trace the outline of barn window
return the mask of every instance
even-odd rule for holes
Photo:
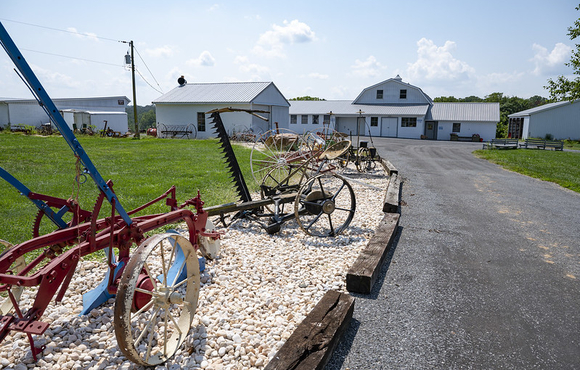
[[[400,92],[400,99],[406,99],[407,97],[407,90],[405,89],[401,89]]]
[[[323,120],[323,124],[329,125],[330,123],[330,115],[324,115]]]
[[[197,115],[197,128],[198,132],[202,132],[206,131],[205,118],[205,113],[203,112],[198,112]]]
[[[401,123],[401,127],[416,127],[417,125],[417,118],[415,117],[402,117]]]
[[[453,123],[452,133],[453,132],[460,132],[461,123]]]
[[[376,99],[383,99],[383,90],[377,90],[376,95]]]
[[[313,115],[312,118],[313,118],[312,123],[313,124],[318,124],[319,122],[319,115]]]
[[[371,117],[371,121],[370,126],[373,127],[378,127],[378,117]]]
[[[297,124],[297,115],[291,115],[290,118],[290,124]]]
[[[302,115],[301,118],[301,124],[308,124],[308,116],[306,115]]]

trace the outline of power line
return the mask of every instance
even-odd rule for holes
[[[152,77],[159,88],[161,91],[162,89],[155,77],[149,68],[137,49],[137,48],[134,47],[134,48],[137,53],[137,54],[149,72]],[[154,89],[162,94],[163,94],[163,92],[156,89],[147,82],[143,76],[139,73],[142,78]]]
[[[87,59],[70,56],[40,51],[22,48],[21,50],[37,53],[42,54],[60,57],[79,60],[84,61],[101,64],[118,67],[124,68],[124,67],[118,64],[109,63]]]
[[[29,23],[18,21],[2,18],[0,18],[0,20],[5,21],[36,27],[61,32],[78,35],[93,38],[95,38],[108,41],[117,42],[121,42],[118,40],[112,39],[91,34],[78,32],[69,30],[65,30],[51,27],[39,25]]]

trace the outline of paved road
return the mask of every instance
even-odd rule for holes
[[[328,369],[580,369],[580,195],[552,184],[507,171],[470,154],[481,144],[374,138],[374,143],[380,153],[398,168],[403,179],[401,201],[401,219],[396,241],[372,295],[356,295],[355,311],[351,325],[328,364]]]

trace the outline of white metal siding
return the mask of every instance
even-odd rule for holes
[[[359,104],[427,104],[429,103],[422,92],[416,87],[394,81],[389,81],[385,83],[375,86],[362,93],[355,103]],[[400,90],[407,90],[407,99],[400,99]],[[383,90],[383,99],[377,99],[377,90]]]
[[[439,121],[438,124],[437,140],[448,141],[453,128],[453,123],[461,123],[460,130],[457,134],[459,136],[470,137],[475,134],[479,134],[483,141],[490,141],[496,137],[496,124],[489,122],[462,122],[458,120],[456,121]]]
[[[538,137],[543,138],[549,134],[555,139],[567,139],[580,140],[580,102],[576,102],[571,104],[567,104],[554,109],[547,110],[536,113],[530,116],[529,130],[524,132],[528,132],[529,137]]]

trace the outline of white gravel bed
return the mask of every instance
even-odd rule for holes
[[[356,213],[348,229],[338,237],[326,238],[310,237],[303,233],[294,220],[285,223],[279,233],[270,236],[258,225],[246,220],[238,220],[226,230],[221,240],[221,256],[215,260],[206,262],[206,269],[201,276],[202,283],[197,311],[188,338],[172,359],[155,369],[262,369],[326,292],[330,290],[346,291],[345,286],[346,273],[374,232],[375,228],[383,217],[382,204],[389,179],[378,165],[371,178],[350,173],[358,182],[350,181],[356,195]],[[117,347],[113,322],[114,298],[85,316],[77,316],[82,308],[82,294],[96,287],[105,276],[105,263],[83,260],[79,265],[62,303],[51,303],[41,320],[52,323],[45,334],[35,337],[37,345],[47,344],[37,363],[32,358],[26,334],[12,332],[0,346],[0,369],[140,369],[126,359]],[[34,299],[36,291],[27,288],[22,295],[23,308]],[[360,185],[359,180],[372,186]]]

